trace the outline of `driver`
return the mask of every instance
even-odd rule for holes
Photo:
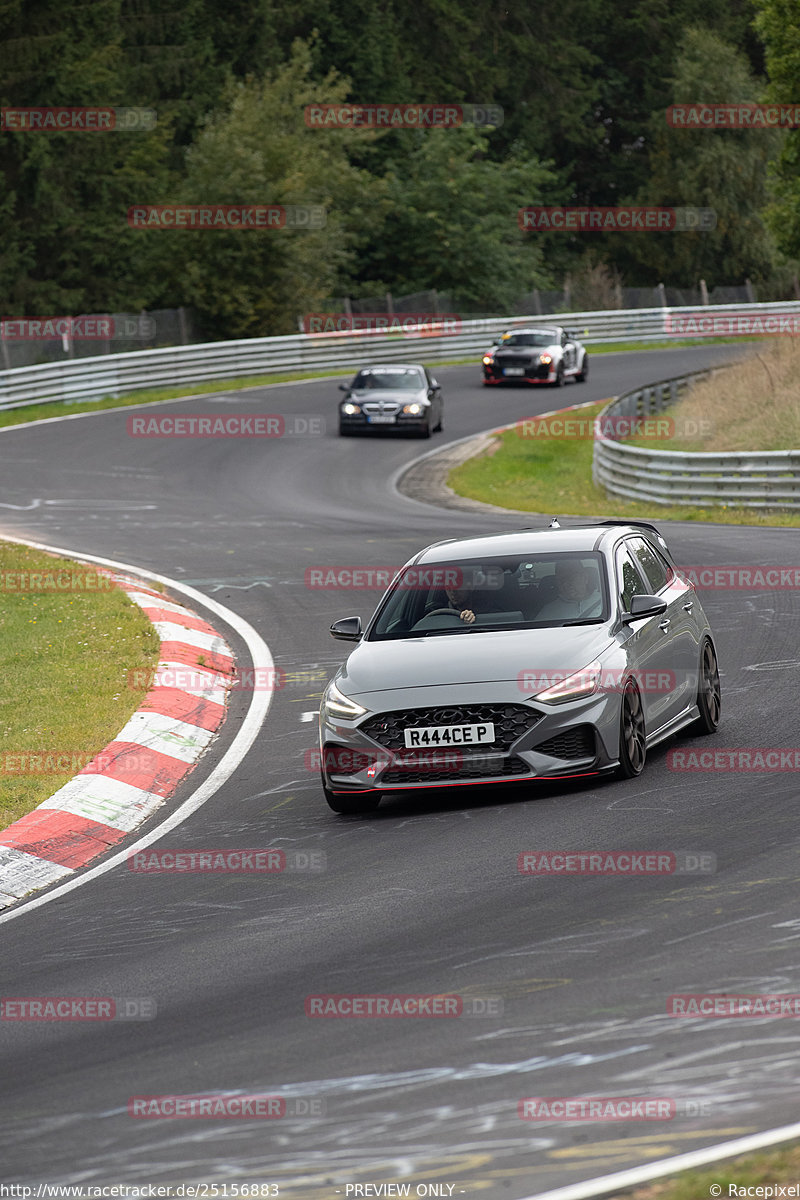
[[[471,601],[472,589],[469,585],[459,586],[445,586],[445,592],[451,608],[457,612],[461,621],[468,624],[475,623],[475,613],[469,605]]]
[[[536,620],[563,619],[578,617],[591,610],[597,608],[600,598],[597,575],[582,565],[578,560],[568,559],[555,564],[555,597],[545,605],[536,615]]]

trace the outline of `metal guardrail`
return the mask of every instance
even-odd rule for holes
[[[0,371],[0,410],[60,401],[66,403],[119,397],[142,389],[178,387],[215,380],[226,381],[304,369],[314,371],[353,370],[361,364],[382,361],[413,361],[440,362],[479,354],[503,331],[519,325],[563,325],[581,339],[595,344],[638,341],[676,341],[676,334],[669,327],[670,314],[686,314],[686,308],[661,308],[551,314],[547,317],[521,316],[460,322],[460,332],[376,334],[370,333],[302,334],[146,350]],[[708,306],[702,309],[703,315],[762,311],[800,313],[800,301],[773,304]]]
[[[800,509],[800,450],[740,452],[675,452],[631,446],[598,432],[593,451],[593,481],[615,496],[657,504],[748,507],[779,510]],[[598,419],[613,417],[648,417],[664,411],[682,398],[693,384],[718,372],[706,370],[662,381],[620,395],[605,408]]]

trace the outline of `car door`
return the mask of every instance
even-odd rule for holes
[[[431,400],[433,416],[431,424],[434,428],[441,423],[442,419],[443,400],[442,399],[441,388],[439,384],[426,368],[425,372],[428,389],[428,395]]]
[[[574,343],[566,332],[562,332],[561,341],[563,360],[565,370],[573,370],[576,365],[576,348]]]
[[[665,613],[626,623],[627,637],[623,643],[629,668],[636,680],[640,690],[645,719],[646,732],[649,737],[665,725],[679,709],[672,685],[676,672],[671,624]],[[615,566],[617,597],[620,613],[629,613],[632,596],[636,594],[651,594],[650,584],[642,572],[634,552],[633,539],[629,538],[618,545],[615,554]]]
[[[676,675],[675,713],[695,702],[697,691],[697,675],[699,664],[699,642],[693,610],[696,601],[692,589],[674,571],[655,546],[645,536],[629,538],[629,543],[641,572],[647,581],[650,591],[666,600],[668,608],[662,619],[670,622],[670,639],[674,660],[672,667]]]

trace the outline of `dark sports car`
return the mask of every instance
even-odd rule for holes
[[[562,386],[569,377],[583,383],[588,377],[589,362],[585,346],[564,329],[555,325],[515,329],[506,333],[483,356],[483,385],[497,385],[506,382],[521,382]]]

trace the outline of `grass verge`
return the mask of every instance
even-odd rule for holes
[[[676,1177],[652,1183],[625,1193],[628,1200],[707,1200],[716,1196],[723,1200],[740,1195],[747,1195],[732,1188],[766,1188],[770,1185],[796,1185],[800,1175],[800,1144],[794,1143],[783,1148],[733,1159],[707,1169],[686,1172]],[[779,1192],[770,1193],[763,1190],[749,1192],[750,1197],[778,1196]]]
[[[800,514],[767,512],[721,506],[715,507],[652,505],[620,499],[609,495],[592,481],[592,437],[522,436],[516,426],[495,437],[489,451],[467,461],[450,472],[447,482],[457,494],[500,507],[557,515],[624,517],[729,524],[796,527],[800,525]],[[588,426],[608,402],[602,401],[573,414]],[[536,418],[537,431],[546,422]]]
[[[151,623],[118,587],[108,587],[94,569],[23,546],[0,540],[0,677],[9,682],[0,695],[0,830],[24,815],[70,780],[95,754],[112,741],[142,701],[146,688],[128,685],[130,672],[137,668],[153,670],[158,660],[159,639]],[[44,591],[55,572],[64,572],[56,582],[69,578],[70,588]],[[37,573],[45,577],[39,586],[18,577]],[[29,761],[33,755],[42,757],[38,763]]]
[[[74,403],[57,402],[37,404],[15,409],[0,411],[0,428],[61,416],[131,406],[237,389],[338,376],[352,377],[354,369],[340,370],[328,369],[323,371],[301,371],[209,381],[183,387],[141,390],[115,398],[108,397],[98,401],[81,401]],[[616,343],[593,346],[587,343],[591,355],[614,352],[650,350],[700,345],[697,339],[670,343],[658,342]],[[476,354],[469,357],[425,364],[432,370],[439,367],[474,364],[478,374],[480,366],[480,355]],[[718,345],[743,339],[703,339],[702,345],[711,340]],[[410,351],[409,358],[413,359],[416,355]]]
[[[698,382],[681,401],[663,414],[674,421],[674,435],[667,441],[634,437],[629,444],[650,448],[677,451],[739,452],[763,450],[787,450],[800,448],[800,338],[781,337],[753,348],[753,354],[709,380]]]

